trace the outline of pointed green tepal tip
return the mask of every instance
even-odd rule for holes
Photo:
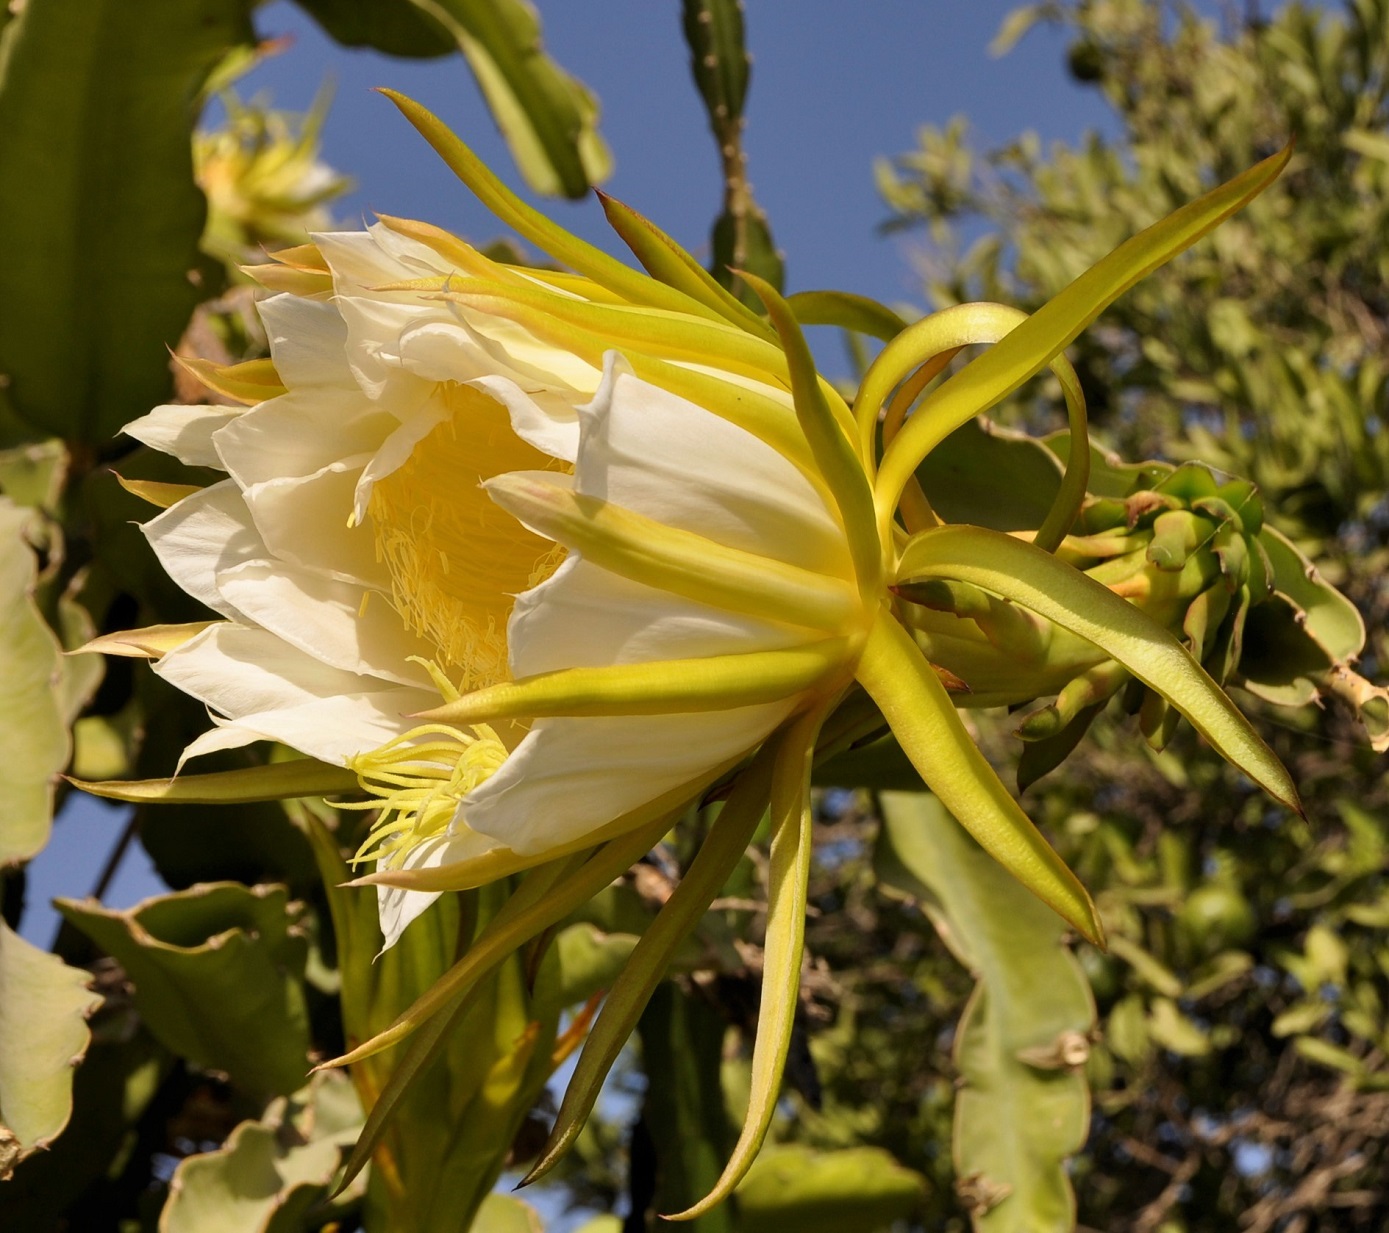
[[[310,759],[297,759],[268,765],[214,773],[177,776],[171,779],[116,781],[87,781],[65,776],[74,787],[96,796],[139,804],[234,804],[300,798],[357,794],[360,790],[358,778],[351,770]]]
[[[632,268],[571,233],[516,196],[448,126],[421,104],[394,90],[378,86],[377,91],[390,100],[439,155],[465,186],[505,225],[561,263],[631,303],[723,321],[719,312],[675,287],[670,286]]]

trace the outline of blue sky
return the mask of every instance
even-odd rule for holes
[[[874,158],[912,149],[919,126],[966,114],[981,145],[1003,142],[1026,130],[1073,143],[1085,130],[1113,123],[1098,94],[1071,83],[1064,69],[1065,39],[1047,27],[1037,28],[1005,59],[990,58],[987,46],[1012,3],[1004,0],[747,0],[748,42],[755,56],[746,137],[751,179],[787,259],[788,290],[834,287],[892,302],[922,303],[909,251],[925,242],[921,236],[885,238],[876,230],[885,215],[871,176]],[[391,86],[417,98],[444,118],[511,185],[526,192],[462,59],[406,61],[338,48],[294,5],[276,1],[255,14],[262,37],[292,35],[294,44],[241,82],[242,94],[264,91],[278,107],[305,110],[326,76],[336,80],[336,96],[325,131],[324,157],[358,185],[335,209],[342,223],[355,227],[374,210],[425,219],[481,241],[501,231],[373,86]],[[598,95],[616,170],[605,188],[650,217],[697,254],[702,252],[721,196],[717,158],[689,72],[676,0],[540,0],[547,49]],[[31,866],[24,934],[46,946],[57,924],[48,899],[88,894],[123,822],[124,812],[75,794],[48,848]],[[565,226],[614,251],[620,251],[594,202],[551,201],[543,207]],[[126,906],[160,888],[141,850],[133,846],[106,898],[110,906]]]
[[[746,137],[752,182],[787,256],[790,290],[835,286],[889,300],[920,299],[901,243],[875,233],[885,213],[873,186],[873,159],[913,148],[917,127],[966,113],[981,140],[1003,141],[1030,127],[1046,138],[1072,139],[1109,119],[1099,96],[1072,83],[1064,71],[1064,37],[1040,26],[1004,59],[989,57],[986,47],[1013,3],[1004,0],[747,0],[748,42],[755,56]],[[374,210],[423,218],[481,241],[500,231],[373,86],[387,85],[414,96],[441,116],[510,184],[526,191],[461,60],[405,61],[335,47],[294,5],[274,2],[256,15],[262,33],[293,36],[294,45],[241,82],[243,93],[268,90],[277,106],[305,108],[325,75],[335,78],[337,92],[325,137],[325,157],[359,186],[338,208],[338,218],[354,224]],[[548,52],[599,95],[603,130],[615,156],[615,172],[605,187],[699,253],[720,200],[717,156],[689,73],[676,0],[539,0]],[[595,203],[543,202],[557,221],[595,242],[618,251]]]

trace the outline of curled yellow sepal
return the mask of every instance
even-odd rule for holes
[[[566,669],[479,689],[417,718],[456,725],[486,723],[506,718],[529,717],[666,714],[721,710],[777,701],[810,688],[848,659],[850,640],[839,638],[777,650]]]
[[[271,358],[256,359],[234,364],[222,365],[200,358],[174,355],[176,362],[207,388],[244,405],[252,406],[287,393]]]
[[[167,509],[187,497],[202,490],[196,485],[192,485],[155,481],[129,479],[115,472],[118,484],[127,492],[161,509]],[[123,652],[113,651],[118,654]]]
[[[1103,946],[1103,926],[1089,894],[1018,805],[969,736],[947,692],[906,630],[884,607],[874,625],[856,672],[858,681],[878,705],[903,750],[929,788],[991,856],[1089,940]]]
[[[725,546],[695,533],[671,527],[640,514],[559,485],[550,473],[514,473],[493,478],[484,484],[495,501],[522,522],[606,570],[659,589],[730,611],[781,622],[793,618],[800,625],[838,633],[853,621],[859,609],[859,593],[843,581],[755,553]]]
[[[1293,149],[1289,146],[1131,238],[1085,272],[993,347],[945,382],[927,400],[883,454],[874,490],[880,525],[887,526],[910,477],[926,454],[957,426],[995,405],[1059,354],[1107,306],[1151,272],[1193,244],[1267,188],[1285,168]],[[861,395],[856,408],[861,437],[870,441],[880,407],[876,398]],[[897,362],[901,372],[884,371],[876,384],[887,390],[916,365],[911,356],[903,353]]]
[[[169,779],[114,781],[88,781],[66,777],[78,789],[100,797],[134,803],[229,804],[339,795],[358,792],[359,787],[356,775],[347,769],[305,758],[224,772],[179,776]]]
[[[693,1220],[727,1198],[751,1168],[768,1132],[779,1096],[799,999],[812,844],[812,817],[810,807],[810,773],[817,735],[827,711],[825,707],[799,717],[789,727],[776,759],[771,788],[771,841],[762,991],[752,1061],[748,1106],[742,1130],[719,1179],[707,1195],[685,1211],[665,1217],[672,1220]]]
[[[124,657],[157,659],[181,646],[216,622],[204,621],[182,624],[164,624],[101,635],[72,650],[68,654],[98,653]]]

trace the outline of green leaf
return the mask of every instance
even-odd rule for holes
[[[539,1214],[534,1208],[516,1197],[494,1191],[485,1199],[469,1229],[469,1233],[543,1233],[544,1227]]]
[[[1247,613],[1240,658],[1237,667],[1237,681],[1250,692],[1278,705],[1303,706],[1320,696],[1318,683],[1332,666],[1328,655],[1309,634],[1299,618],[1299,610],[1283,596],[1274,594],[1266,602],[1251,606]]]
[[[1027,4],[1014,9],[1007,14],[988,47],[988,52],[991,57],[1001,57],[1007,54],[1028,32],[1033,26],[1047,16],[1047,6],[1043,4]]]
[[[1126,937],[1117,935],[1110,940],[1110,951],[1118,958],[1128,963],[1140,980],[1158,993],[1170,998],[1181,997],[1183,990],[1183,983],[1173,972],[1147,951]]]
[[[96,1181],[120,1172],[120,1160],[127,1158],[131,1136],[169,1072],[173,1059],[144,1029],[129,1006],[114,998],[92,1016],[92,1043],[72,1078],[72,1117],[65,1130],[48,1149],[28,1157],[10,1180],[0,1185],[0,1229],[47,1230],[59,1229],[65,1214],[70,1215],[74,1198]]]
[[[801,1144],[786,1144],[765,1148],[735,1192],[745,1227],[761,1233],[883,1233],[898,1221],[907,1221],[917,1210],[927,1191],[927,1181],[918,1173],[897,1163],[884,1148],[860,1147],[822,1152]]]
[[[416,58],[434,58],[456,52],[457,44],[447,31],[408,0],[295,0],[298,6],[310,14],[334,41],[346,47],[369,47],[389,55]]]
[[[220,1149],[183,1158],[170,1182],[169,1199],[159,1217],[159,1233],[301,1233],[308,1210],[319,1203],[336,1173],[343,1148],[351,1143],[360,1129],[362,1114],[356,1092],[347,1076],[333,1072],[315,1075],[309,1086],[289,1100],[276,1099],[261,1119],[237,1124]]]
[[[1162,480],[1174,471],[1173,464],[1149,460],[1137,463],[1129,463],[1116,454],[1105,450],[1092,440],[1090,444],[1090,464],[1087,489],[1092,496],[1116,498],[1123,498],[1142,490],[1149,490],[1160,486]],[[1039,440],[1063,463],[1069,456],[1071,447],[1070,430],[1062,429],[1047,435]]]
[[[14,234],[43,238],[41,242],[15,244],[0,267],[0,372],[8,378],[6,394],[19,416],[44,434],[98,442],[170,395],[168,348],[178,343],[194,305],[206,294],[199,272],[205,201],[193,181],[191,143],[196,101],[204,80],[231,47],[253,40],[244,0],[145,0],[136,19],[122,0],[30,0],[0,34],[0,209]]]
[[[7,784],[4,815],[0,823],[0,867],[30,859],[46,845],[50,830],[56,777],[68,761],[71,747],[62,693],[53,688],[65,676],[60,644],[40,613],[33,597],[38,575],[37,559],[25,538],[25,529],[35,515],[0,497],[0,744],[5,750]]]
[[[1212,1049],[1212,1043],[1207,1034],[1177,1008],[1177,1004],[1167,997],[1158,997],[1153,1000],[1149,1017],[1148,1029],[1151,1039],[1160,1047],[1185,1057],[1200,1057],[1209,1054]]]
[[[0,451],[0,491],[17,505],[52,512],[56,511],[68,477],[69,455],[62,441],[54,439]]]
[[[963,1084],[956,1097],[954,1144],[957,1187],[970,1207],[978,1233],[1070,1233],[1076,1209],[1065,1160],[1082,1147],[1089,1124],[1089,1095],[1082,1072],[1095,1015],[1088,982],[1064,941],[1065,922],[1020,887],[962,831],[937,798],[924,794],[883,793],[880,801],[883,826],[874,863],[881,883],[921,902],[946,943],[979,981],[956,1030],[955,1059]]]
[[[978,527],[946,526],[918,534],[902,553],[898,579],[905,588],[917,579],[942,577],[969,582],[1017,603],[1094,643],[1173,705],[1228,759],[1280,801],[1301,812],[1298,794],[1286,770],[1242,714],[1174,636],[1141,611],[1099,583],[1030,544]]]
[[[923,461],[915,473],[931,505],[943,522],[968,523],[1001,531],[1032,530],[1042,525],[1060,488],[1062,471],[1057,455],[1033,437],[973,419],[946,437]]]
[[[1347,1050],[1313,1037],[1300,1037],[1294,1041],[1294,1047],[1298,1053],[1312,1061],[1357,1079],[1365,1075],[1367,1071],[1365,1061]]]
[[[812,773],[812,783],[819,787],[890,789],[905,791],[919,790],[923,785],[921,777],[896,740],[889,735],[831,757],[815,767]]]
[[[172,1051],[202,1065],[223,1070],[252,1091],[267,1095],[291,1093],[303,1085],[308,1071],[308,1020],[301,981],[307,946],[282,887],[251,888],[235,883],[217,883],[147,900],[126,911],[111,911],[94,903],[60,899],[55,902],[64,917],[121,964],[134,985],[135,1006],[154,1035]]]
[[[612,157],[597,130],[598,103],[590,92],[543,53],[538,15],[528,0],[410,0],[451,35],[469,63],[493,115],[526,181],[534,191],[579,198],[611,173]]]
[[[637,935],[628,933],[605,933],[593,924],[581,921],[560,931],[547,949],[536,979],[532,999],[533,1015],[542,1019],[582,1002],[610,986],[621,971],[638,940]]]
[[[1299,621],[1307,633],[1334,663],[1352,660],[1364,649],[1365,624],[1353,603],[1323,579],[1315,567],[1288,538],[1272,527],[1266,527],[1259,533],[1259,541],[1267,554],[1273,569],[1275,591],[1291,602],[1302,616]]]
[[[0,921],[0,1181],[7,1179],[14,1166],[34,1151],[44,1148],[63,1131],[71,1115],[73,1070],[85,1053],[91,1036],[86,1021],[103,999],[89,990],[90,972],[65,965],[59,958],[28,943]]]
[[[665,1214],[686,1209],[710,1192],[723,1168],[732,1134],[720,1073],[727,1020],[698,990],[686,992],[670,981],[658,985],[642,1014],[638,1029],[643,1067],[648,1079],[641,1116],[654,1148],[656,1186],[645,1213]],[[734,1212],[725,1204],[683,1225],[696,1233],[732,1233],[740,1227]]]

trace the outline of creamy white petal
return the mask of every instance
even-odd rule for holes
[[[341,317],[347,333],[345,355],[356,383],[370,399],[389,401],[397,392],[387,393],[388,387],[399,382],[423,382],[427,379],[408,371],[401,362],[399,347],[400,333],[423,313],[440,313],[436,306],[422,305],[417,295],[414,303],[401,303],[399,297],[384,293],[369,296],[338,293],[333,303]],[[462,375],[474,376],[474,363],[466,363]]]
[[[708,776],[723,763],[753,749],[794,709],[795,700],[707,713],[627,717],[539,719],[495,775],[463,799],[462,811],[472,829],[492,836],[522,854],[531,854],[582,838],[624,814],[685,783]]]
[[[159,407],[126,425],[121,432],[152,448],[172,455],[187,465],[224,469],[213,441],[213,434],[224,427],[235,422],[247,412],[247,408],[218,405],[169,405]]]
[[[216,574],[221,570],[269,555],[233,480],[223,481],[189,495],[141,527],[164,569],[176,583],[195,598],[226,617],[241,619],[241,615],[217,589]]]
[[[412,891],[394,887],[377,886],[379,922],[383,937],[382,952],[394,946],[408,925],[412,923],[439,897],[439,892]]]
[[[581,437],[576,471],[579,492],[600,497],[677,528],[694,531],[726,545],[777,557],[798,566],[841,577],[853,576],[842,528],[812,484],[777,451],[751,434],[694,403],[638,379],[618,353],[608,353],[603,385],[592,402],[580,411]]]
[[[513,429],[520,438],[554,458],[573,463],[578,454],[580,432],[578,407],[574,401],[553,391],[543,390],[528,393],[508,378],[493,376],[476,379],[469,383],[484,391],[508,408]]]
[[[270,342],[274,363],[283,385],[291,389],[303,386],[326,385],[348,389],[352,387],[351,373],[344,359],[347,332],[340,315],[331,302],[306,300],[288,293],[261,300],[256,306]]]
[[[502,846],[497,840],[473,831],[460,821],[453,824],[454,833],[427,840],[410,849],[402,865],[407,869],[436,868],[473,859]],[[394,945],[406,926],[419,916],[439,895],[432,893],[380,886],[377,890],[380,923],[384,937],[384,950]]]
[[[366,458],[346,458],[308,477],[274,480],[248,488],[242,495],[255,523],[272,555],[324,576],[384,589],[390,585],[387,570],[376,558],[375,538],[369,525],[349,525],[358,481]]]
[[[340,763],[353,754],[371,750],[417,725],[409,716],[439,703],[437,691],[397,686],[379,679],[331,668],[263,629],[231,625],[214,625],[155,664],[155,671],[176,687],[197,698],[241,727],[280,741],[316,758]]]
[[[377,222],[364,231],[316,233],[311,237],[333,273],[337,294],[350,294],[386,283],[449,274],[453,268],[434,250]]]
[[[569,667],[635,663],[779,649],[802,644],[808,639],[804,628],[765,621],[686,600],[649,586],[619,577],[571,554],[550,579],[517,598],[508,629],[512,673],[517,678]]]
[[[261,738],[276,741],[322,761],[344,766],[351,757],[374,750],[411,730],[418,722],[406,713],[419,711],[426,696],[430,705],[438,705],[439,695],[397,687],[381,691],[331,697],[245,716],[236,723],[237,728],[256,731]]]
[[[383,594],[294,567],[282,561],[252,561],[218,574],[218,589],[245,617],[307,654],[335,668],[402,684],[429,687],[428,673],[410,661],[411,656],[428,659],[437,653],[434,647],[405,629],[400,617]]]
[[[341,233],[318,236],[319,247],[334,273],[338,305],[349,328],[351,357],[365,388],[378,398],[389,365],[398,365],[433,381],[465,381],[496,372],[538,389],[556,387],[577,401],[591,396],[601,378],[598,370],[572,353],[541,340],[523,326],[501,316],[413,292],[386,292],[375,289],[387,283],[452,274],[455,269],[431,249],[377,224],[367,234]]]
[[[432,394],[422,402],[405,407],[398,401],[393,403],[391,408],[397,423],[372,456],[359,477],[353,495],[354,516],[359,523],[365,519],[374,483],[395,471],[409,459],[416,445],[438,425],[450,416],[451,412],[445,400]]]
[[[536,336],[522,325],[508,318],[455,302],[447,302],[447,306],[460,322],[464,322],[494,361],[493,371],[515,379],[526,389],[552,389],[576,401],[582,401],[593,396],[601,382],[602,372],[585,360]]]
[[[291,706],[337,694],[369,692],[385,683],[334,668],[296,648],[270,632],[255,626],[224,624],[213,625],[157,662],[154,669],[168,681],[234,720],[279,706]]]
[[[267,738],[261,733],[246,729],[236,724],[223,721],[213,716],[214,726],[193,740],[181,753],[175,773],[182,773],[185,763],[192,758],[245,746]]]
[[[309,476],[346,457],[373,454],[396,427],[397,419],[358,393],[349,393],[334,387],[304,387],[258,405],[217,433],[215,446],[221,465],[243,488],[274,479]]]

